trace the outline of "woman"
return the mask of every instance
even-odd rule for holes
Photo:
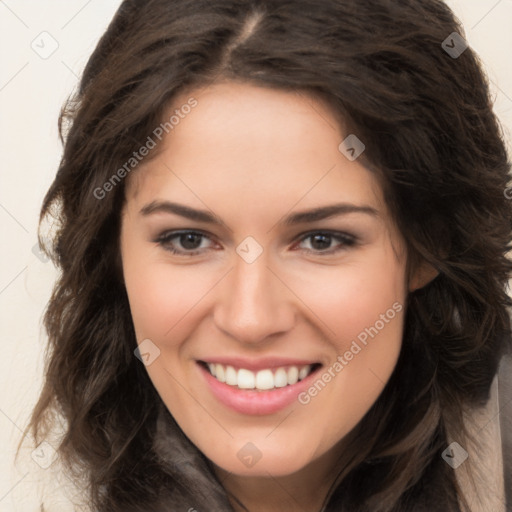
[[[45,318],[51,348],[45,385],[30,424],[37,442],[45,438],[52,411],[67,421],[59,453],[76,476],[85,474],[92,511],[392,511],[471,511],[456,474],[473,445],[463,420],[465,412],[485,405],[502,356],[510,347],[509,301],[505,288],[510,272],[511,202],[505,197],[510,166],[483,72],[452,13],[440,0],[390,2],[386,0],[340,1],[125,0],[88,62],[78,92],[61,115],[64,153],[58,173],[45,199],[41,216],[55,215],[61,223],[49,253],[62,271]]]

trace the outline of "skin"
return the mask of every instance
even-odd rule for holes
[[[376,176],[361,164],[361,158],[350,162],[337,148],[346,135],[327,105],[306,95],[226,81],[202,90],[192,90],[176,98],[170,112],[194,96],[199,104],[167,135],[157,156],[141,165],[128,179],[125,205],[122,213],[121,250],[124,276],[138,343],[150,338],[161,353],[146,369],[160,396],[187,436],[215,465],[223,484],[253,512],[280,510],[319,510],[349,434],[380,395],[396,364],[401,347],[405,307],[305,406],[297,402],[274,414],[259,416],[241,415],[218,402],[200,374],[196,361],[222,355],[255,358],[266,356],[296,357],[317,361],[327,368],[348,350],[353,340],[396,303],[405,305],[407,294],[433,277],[421,269],[407,282],[405,245],[391,218]],[[352,212],[318,221],[289,226],[279,223],[285,215],[341,202],[371,207],[377,213]],[[219,226],[191,220],[164,211],[143,215],[140,210],[152,202],[167,200],[213,213],[223,221]],[[168,247],[191,252],[177,237],[163,245],[155,240],[165,231],[198,230],[207,235],[198,241],[199,255],[172,255]],[[347,233],[358,240],[352,246],[331,238],[324,250],[305,235],[326,230]],[[237,246],[250,235],[264,250],[250,265],[236,253]],[[253,467],[246,467],[236,455],[250,441],[263,455]]]

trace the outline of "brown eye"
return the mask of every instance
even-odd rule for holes
[[[314,232],[307,234],[301,238],[301,243],[309,240],[308,247],[303,247],[306,251],[321,254],[331,254],[355,245],[356,243],[356,237],[353,236],[346,233],[338,232]]]
[[[203,236],[199,234],[195,233],[188,233],[179,235],[178,239],[182,247],[188,250],[196,249],[200,246]]]
[[[197,254],[210,247],[201,247],[201,244],[205,241],[211,240],[205,234],[195,231],[174,231],[172,232],[166,232],[160,235],[154,242],[157,243],[164,249],[174,254],[189,256]]]

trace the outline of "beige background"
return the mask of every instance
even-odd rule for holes
[[[43,363],[42,350],[45,341],[41,326],[41,318],[55,275],[51,264],[43,261],[32,250],[36,242],[38,210],[44,194],[50,184],[58,166],[61,148],[57,135],[57,117],[61,105],[74,88],[88,57],[119,5],[119,0],[48,0],[44,1],[14,0],[0,0],[0,223],[2,238],[0,253],[0,323],[3,352],[0,363],[0,512],[38,511],[39,507],[34,485],[40,478],[42,471],[30,457],[13,466],[14,450],[40,388]],[[453,0],[448,2],[464,24],[468,42],[481,57],[486,66],[495,99],[495,109],[503,124],[511,150],[512,132],[512,67],[509,62],[512,51],[512,0]],[[39,52],[48,51],[58,44],[56,51],[44,60],[32,49],[31,44],[40,46]]]

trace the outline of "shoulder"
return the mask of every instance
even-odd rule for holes
[[[498,398],[501,440],[502,456],[504,471],[504,477],[505,495],[508,506],[512,508],[512,354],[506,354],[501,361],[498,373]]]
[[[459,459],[453,468],[457,480],[473,512],[506,512],[506,488],[510,489],[511,482],[505,483],[505,477],[509,480],[512,473],[512,449],[510,435],[512,428],[512,381],[511,377],[512,367],[512,359],[508,356],[502,359],[499,371],[492,383],[488,400],[485,406],[471,409],[465,413],[465,422],[469,437],[462,446],[457,443],[457,432],[449,432],[449,447],[454,443]]]

